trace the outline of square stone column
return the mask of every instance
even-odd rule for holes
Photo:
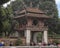
[[[25,30],[25,31],[26,43],[28,45],[30,45],[31,35],[31,31],[29,30]]]
[[[44,43],[48,44],[48,35],[47,31],[44,31],[43,34],[43,42],[46,42]]]
[[[37,40],[38,32],[35,32],[33,36],[33,39],[34,43],[37,43]]]

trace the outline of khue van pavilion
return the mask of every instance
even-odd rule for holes
[[[17,31],[19,37],[24,37],[27,45],[30,44],[31,40],[35,42],[36,43],[37,43],[37,39],[36,38],[39,32],[43,32],[43,41],[46,43],[48,43],[48,34],[47,36],[48,30],[48,25],[45,24],[45,23],[49,18],[50,20],[50,17],[44,14],[46,13],[40,10],[41,9],[30,7],[26,7],[28,8],[24,8],[24,9],[20,11],[16,11],[16,14],[19,16],[15,16],[14,19],[15,20],[19,22],[19,27],[14,27],[15,31]]]

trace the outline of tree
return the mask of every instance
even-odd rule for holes
[[[10,0],[0,0],[0,5],[1,5],[9,1]]]
[[[7,8],[6,7],[4,11],[6,15],[2,18],[4,18],[3,23],[3,32],[5,32],[5,36],[7,32],[8,37],[12,31],[12,24],[13,16],[13,12],[11,6],[8,5]]]
[[[55,30],[57,34],[60,34],[60,19],[59,17],[56,28]]]
[[[2,22],[1,27],[1,31],[0,29],[1,33],[0,31],[1,35],[0,33],[1,36],[3,32],[4,34],[9,36],[9,35],[12,31],[12,24],[13,16],[13,12],[11,6],[8,5],[7,8],[1,7],[1,24]]]
[[[3,4],[9,1],[10,0],[0,0],[0,33],[1,33],[3,29],[2,18],[3,18],[2,13],[2,4]]]

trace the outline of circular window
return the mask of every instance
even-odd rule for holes
[[[36,19],[33,20],[33,25],[37,25],[38,24],[38,20]]]
[[[28,24],[27,23],[27,20],[26,19],[22,19],[21,21],[20,19],[20,23],[24,25]]]

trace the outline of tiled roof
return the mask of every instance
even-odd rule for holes
[[[44,18],[50,18],[50,17],[43,14],[38,14],[28,13],[26,14],[14,17],[15,18],[27,17],[33,17]]]
[[[29,17],[33,17],[44,18],[52,18],[49,16],[45,15],[45,13],[37,8],[33,8],[27,7],[27,8],[21,11],[18,11],[16,12],[17,16],[13,17],[16,18],[20,18],[25,16]],[[23,13],[25,14],[22,14]],[[18,15],[18,14],[19,14],[20,15]]]
[[[45,13],[43,11],[37,8],[27,8],[26,11],[32,12],[41,13]]]
[[[39,13],[45,13],[43,11],[37,8],[33,8],[27,7],[27,8],[21,11],[17,11],[14,13],[19,14],[26,12],[30,12]]]

